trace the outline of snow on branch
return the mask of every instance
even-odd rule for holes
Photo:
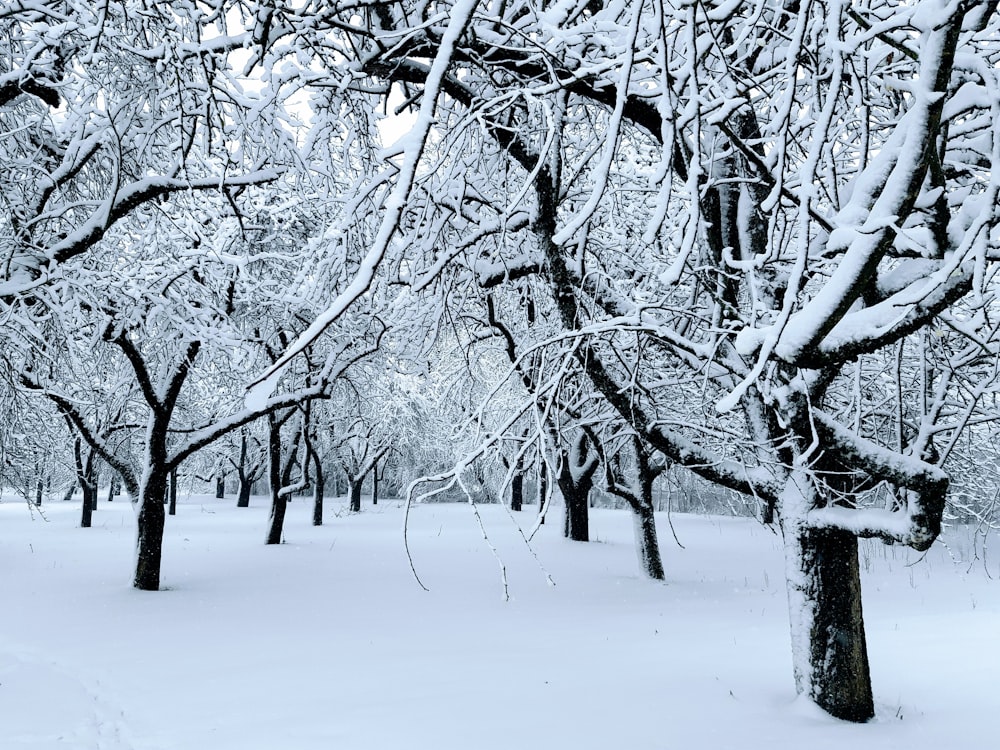
[[[910,546],[918,550],[928,549],[940,532],[941,520],[949,484],[948,476],[942,469],[912,456],[904,455],[878,445],[851,432],[822,411],[816,410],[811,414],[817,433],[826,447],[834,452],[843,465],[864,471],[876,479],[888,482],[904,490],[901,495],[905,501],[899,510],[863,509],[829,506],[808,511],[807,521],[813,528],[836,528],[849,531],[859,536],[876,537]]]

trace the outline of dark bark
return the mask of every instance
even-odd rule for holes
[[[379,484],[378,467],[378,462],[376,461],[373,466],[372,471],[372,505],[377,505],[378,501]]]
[[[120,494],[121,490],[121,480],[113,473],[110,479],[109,490],[107,500],[108,502],[112,502],[115,496]]]
[[[92,524],[92,514],[96,504],[96,496],[97,492],[96,477],[93,467],[94,454],[93,449],[89,451],[85,461],[83,457],[83,439],[78,435],[74,441],[74,460],[77,478],[82,490],[81,523],[81,528],[90,528]]]
[[[540,524],[544,524],[547,510],[548,488],[548,463],[541,457],[538,476],[538,491],[537,498],[538,502],[540,519],[539,520]]]
[[[281,457],[280,424],[277,418],[273,415],[268,415],[268,464],[270,491],[272,504],[266,541],[267,545],[280,544],[282,540],[283,524],[287,503],[287,497],[281,494]]]
[[[511,479],[511,496],[510,507],[512,511],[521,511],[523,503],[523,489],[524,477],[523,473],[518,472],[513,475]]]
[[[71,501],[77,485],[77,482],[73,482],[67,489],[65,494],[63,498],[63,502],[67,502]]]
[[[312,525],[319,526],[323,524],[324,508],[324,476],[321,461],[317,453],[312,452],[313,484],[313,504]]]
[[[799,677],[807,695],[826,711],[837,718],[857,722],[867,721],[874,716],[874,709],[863,619],[857,538],[850,532],[832,529],[801,531],[797,540],[801,557],[803,592],[811,609],[805,618],[808,629],[808,674]]]
[[[40,507],[43,501],[44,481],[39,477],[36,482],[35,503],[36,506]]]
[[[225,474],[220,474],[216,478],[215,499],[224,499],[225,495]]]
[[[238,482],[238,489],[237,508],[249,507],[250,498],[254,484],[261,476],[263,472],[262,464],[249,465],[249,440],[246,428],[242,429],[241,433],[239,458],[237,462],[232,462],[236,471]]]
[[[564,536],[574,541],[589,541],[589,500],[590,488],[589,483],[582,486],[575,483],[569,475],[569,469],[562,469],[558,481],[565,505],[564,528]]]
[[[169,475],[169,505],[168,514],[172,516],[176,515],[177,499],[177,472],[175,468]]]
[[[92,517],[94,506],[94,499],[96,495],[96,487],[89,481],[81,481],[81,485],[83,496],[81,511],[81,528],[90,528],[92,525]]]
[[[360,478],[348,477],[350,499],[349,510],[352,512],[361,512],[361,501],[364,478],[363,476]]]
[[[167,475],[161,464],[149,472],[140,494],[140,510],[138,516],[138,548],[136,572],[133,584],[136,589],[154,591],[159,590],[165,513],[163,499],[167,491]]]
[[[654,513],[653,488],[656,480],[666,469],[667,465],[664,461],[654,462],[650,451],[638,436],[633,436],[628,451],[630,462],[624,471],[621,465],[622,453],[605,461],[608,491],[625,500],[633,514],[636,549],[641,571],[652,580],[665,580],[665,574],[660,553]],[[635,478],[634,482],[628,481],[624,474],[632,474]]]
[[[582,431],[574,440],[570,448],[563,452],[556,480],[565,504],[564,529],[564,536],[575,541],[589,541],[589,499],[596,471],[600,464],[597,452],[592,448],[590,439]]]
[[[237,508],[244,508],[249,507],[249,503],[250,499],[253,482],[254,481],[246,477],[240,477],[238,493]]]

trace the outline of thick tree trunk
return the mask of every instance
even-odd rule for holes
[[[787,523],[784,531],[793,653],[797,690],[836,718],[863,723],[874,716],[874,709],[863,619],[857,538],[850,532],[829,529],[813,530]]]
[[[524,477],[522,473],[515,473],[511,479],[511,494],[510,507],[512,511],[521,511],[523,503],[523,489]]]
[[[361,512],[361,501],[363,484],[364,478],[357,479],[352,477],[348,477],[350,497],[349,511],[354,512]]]
[[[244,508],[249,507],[249,503],[250,499],[253,482],[250,478],[241,476],[239,482],[237,505],[238,508]]]
[[[583,457],[576,451],[564,454],[556,479],[565,504],[564,527],[564,536],[574,541],[589,542],[589,496],[593,485],[592,472],[583,470],[582,466],[573,466]]]
[[[81,513],[81,528],[92,528],[92,515],[95,505],[95,500],[97,493],[97,487],[90,479],[82,479],[80,482],[83,494]]]
[[[568,486],[561,480],[560,485],[564,500],[565,509],[564,536],[574,541],[589,541],[589,487]]]
[[[323,525],[324,507],[324,477],[321,464],[318,455],[313,454],[313,502],[312,525],[319,526]]]
[[[138,519],[137,566],[133,585],[136,589],[153,591],[159,590],[163,535],[165,520],[165,510],[163,500],[167,492],[167,476],[165,471],[149,471],[140,491],[140,508]]]
[[[632,511],[635,531],[635,544],[641,570],[649,578],[655,580],[665,580],[665,574],[660,553],[653,509],[651,502],[647,504],[642,504],[635,506],[629,505]]]

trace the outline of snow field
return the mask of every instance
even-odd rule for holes
[[[865,605],[878,719],[861,727],[832,720],[794,697],[780,539],[752,520],[673,515],[683,549],[677,548],[663,515],[657,516],[668,579],[664,585],[639,578],[627,511],[592,510],[590,545],[562,540],[559,508],[534,539],[535,560],[503,507],[479,506],[483,521],[507,573],[510,600],[504,601],[499,567],[468,505],[424,505],[411,511],[409,536],[413,561],[429,592],[422,591],[410,574],[402,543],[402,508],[390,500],[352,516],[331,502],[324,527],[311,527],[309,502],[297,499],[289,506],[284,546],[263,545],[267,508],[263,498],[254,498],[250,509],[235,509],[235,499],[181,498],[177,517],[167,518],[162,592],[137,592],[130,587],[135,518],[128,502],[101,503],[92,529],[77,529],[78,502],[43,507],[47,521],[31,518],[23,501],[0,502],[0,749],[215,750],[606,748],[652,749],[711,748],[934,748],[992,744],[996,735],[1000,570],[972,560],[966,531],[959,531],[925,555],[863,542]],[[514,517],[529,529],[536,516],[530,507]]]

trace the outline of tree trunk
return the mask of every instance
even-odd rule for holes
[[[378,477],[378,462],[376,461],[373,466],[372,471],[372,505],[377,505],[378,501],[379,478]]]
[[[155,470],[149,471],[140,491],[140,510],[138,516],[138,544],[136,571],[133,586],[141,590],[155,591],[159,589],[163,534],[165,521],[164,498],[167,492],[167,477],[164,471]]]
[[[216,499],[224,499],[225,495],[225,475],[221,474],[216,477],[216,486],[215,495]]]
[[[357,479],[352,477],[348,477],[350,496],[350,501],[349,510],[352,512],[361,512],[361,500],[364,477]]]
[[[830,529],[812,530],[788,523],[784,529],[789,603],[795,675],[797,690],[835,718],[863,723],[874,716],[874,709],[863,619],[857,538],[850,532]]]
[[[95,505],[95,499],[97,492],[97,486],[88,478],[81,478],[81,485],[83,496],[81,514],[81,528],[92,528],[92,515]]]
[[[177,473],[175,469],[169,473],[169,507],[168,514],[172,516],[176,515],[177,497]]]
[[[121,482],[117,475],[113,474],[111,475],[107,501],[112,502],[115,496],[121,493]]]
[[[313,467],[313,504],[312,525],[319,526],[323,525],[324,505],[324,477],[320,460],[318,455],[314,453],[312,465]]]
[[[540,464],[538,479],[538,489],[539,523],[544,525],[547,508],[548,486],[548,465],[543,458]]]
[[[575,476],[573,463],[582,457],[573,452],[564,454],[556,479],[558,486],[563,497],[565,507],[564,524],[564,536],[574,541],[589,542],[589,497],[593,482],[591,473],[577,469],[578,473]]]
[[[266,542],[269,545],[282,543],[283,524],[287,505],[287,497],[281,494],[281,456],[280,425],[272,414],[268,418],[269,427],[268,444],[269,466],[269,481],[272,505]]]
[[[237,506],[239,508],[244,508],[249,507],[249,503],[250,499],[253,482],[249,477],[241,476],[239,482]]]
[[[522,473],[515,473],[511,479],[511,494],[510,507],[512,511],[521,511],[523,503],[523,489],[524,477]]]
[[[583,487],[573,486],[568,488],[560,481],[560,488],[564,497],[565,511],[564,536],[574,541],[589,541],[589,487]]]
[[[71,501],[77,485],[75,480],[68,488],[63,498],[63,502],[69,502]]]
[[[36,483],[35,504],[38,508],[41,506],[43,501],[44,481],[39,477]]]
[[[629,505],[632,511],[635,531],[635,542],[641,570],[649,578],[655,580],[665,580],[665,574],[660,553],[653,509],[651,502],[649,504]]]

